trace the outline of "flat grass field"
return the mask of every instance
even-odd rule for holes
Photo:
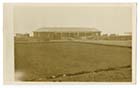
[[[131,69],[131,57],[132,49],[128,47],[112,46],[107,45],[93,44],[77,42],[72,42],[68,41],[70,42],[54,42],[30,43],[15,43],[15,70],[18,75],[18,76],[17,80],[26,81],[60,81],[65,82],[65,81],[88,82],[130,82],[132,78]]]

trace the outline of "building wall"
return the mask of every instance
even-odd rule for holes
[[[78,38],[92,36],[92,37],[99,36],[100,36],[100,32],[34,32],[34,37],[39,38],[46,38],[54,40],[67,39],[72,38],[76,38],[74,39]]]

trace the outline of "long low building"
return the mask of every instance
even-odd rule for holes
[[[75,38],[73,39],[83,38],[92,37],[96,37],[101,35],[101,31],[100,31],[95,28],[87,28],[73,27],[43,27],[45,28],[40,28],[35,31],[33,31],[33,36],[36,38],[40,38],[44,39],[42,38],[46,39],[57,40],[66,39],[70,39]]]

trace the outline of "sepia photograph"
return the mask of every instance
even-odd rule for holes
[[[108,83],[131,83],[135,82],[135,57],[136,21],[136,3],[100,3],[62,3],[21,3],[4,3],[4,41],[5,45],[4,60],[4,81],[7,82],[57,82],[93,82],[99,83],[103,82]]]

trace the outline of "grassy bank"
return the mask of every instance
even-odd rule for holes
[[[20,71],[24,72],[24,77],[23,75],[22,80],[32,80],[37,81],[42,79],[43,80],[50,81],[46,78],[53,76],[61,74],[68,74],[86,71],[91,72],[89,71],[94,71],[100,69],[112,68],[117,67],[131,65],[131,48],[126,47],[106,46],[98,44],[92,44],[77,42],[52,42],[47,42],[45,43],[15,43],[15,67],[16,71]],[[72,81],[76,80],[81,82],[83,78],[86,82],[86,78],[83,77],[80,78],[73,78],[66,81]],[[131,81],[131,70],[127,75]],[[93,80],[88,79],[91,81],[96,81],[98,80]],[[119,79],[115,81],[119,81],[121,79]],[[62,80],[60,81],[64,81],[66,80]],[[99,81],[103,81],[105,80],[101,80]],[[125,80],[123,81],[127,81],[129,80]],[[105,76],[108,77],[110,76]]]

